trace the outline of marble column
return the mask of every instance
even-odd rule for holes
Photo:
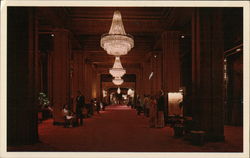
[[[101,99],[102,99],[102,95],[101,84],[101,74],[100,74],[96,72],[97,79],[96,80],[96,96]]]
[[[224,133],[223,92],[223,40],[222,19],[221,8],[196,8],[193,15],[192,22],[192,71],[193,109],[194,119],[196,123],[196,127],[197,129],[206,131],[208,140],[224,140]]]
[[[139,96],[143,95],[143,85],[144,87],[143,82],[143,75],[142,77],[143,71],[141,66],[135,70],[136,78],[136,86],[135,91],[136,89],[136,95],[141,95]]]
[[[162,35],[162,45],[163,49],[162,60],[162,81],[163,79],[162,86],[164,91],[167,92],[174,92],[179,91],[180,85],[180,69],[179,46],[180,33],[177,31],[165,31]]]
[[[149,61],[147,61],[143,63],[143,86],[144,84],[143,89],[144,94],[151,94],[151,88],[150,90],[151,86],[151,80],[149,80],[149,76],[151,72],[151,62]]]
[[[94,85],[93,87],[93,83],[95,79],[93,75],[94,72],[93,71],[92,63],[88,61],[86,61],[84,67],[85,70],[84,75],[84,88],[85,102],[90,103],[90,101],[93,97],[93,93],[92,93]]]
[[[73,100],[73,110],[75,110],[76,101],[75,100],[78,94],[77,93],[77,92],[79,89],[82,93],[83,95],[84,88],[83,86],[84,82],[84,78],[83,80],[84,74],[84,60],[83,53],[81,52],[75,52],[73,53],[72,68],[72,92],[71,97]]]
[[[151,94],[157,94],[162,88],[162,54],[158,53],[157,54],[153,54],[151,58],[151,62],[152,62],[151,67],[153,74],[154,72],[152,79],[151,77],[152,81]]]
[[[100,96],[97,95],[97,91],[98,83],[97,84],[98,81],[96,69],[94,65],[91,65],[92,70],[91,68],[92,74],[91,79],[90,79],[92,87],[91,90],[91,98],[96,98]]]
[[[38,95],[36,87],[37,61],[38,52],[37,49],[37,28],[36,23],[35,10],[31,8],[30,9],[24,8],[10,7],[7,12],[8,16],[7,45],[7,145],[27,144],[36,143],[38,140],[37,115],[38,107],[38,101],[37,97]]]
[[[62,115],[61,108],[62,110],[62,106],[66,104],[71,105],[70,98],[71,97],[70,90],[70,68],[71,48],[69,31],[65,29],[59,28],[54,30],[54,50],[52,53],[52,65],[53,63],[52,70],[52,91],[53,101],[52,99],[53,107],[54,112],[53,110],[54,123],[60,123],[64,122]]]

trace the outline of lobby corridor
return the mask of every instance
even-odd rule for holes
[[[83,152],[84,158],[89,152],[93,152],[90,157],[114,151],[114,157],[122,151],[126,155],[130,156],[129,152],[144,153],[150,153],[146,157],[150,158],[163,152],[162,156],[180,153],[177,157],[186,157],[188,153],[196,153],[202,157],[214,153],[224,157],[247,157],[249,153],[249,129],[247,113],[249,102],[246,96],[250,92],[246,85],[249,81],[246,74],[247,66],[244,61],[244,54],[248,54],[245,37],[247,22],[245,17],[249,11],[247,4],[239,3],[212,5],[175,4],[171,6],[165,2],[152,2],[129,5],[122,1],[111,5],[107,3],[100,4],[94,3],[72,5],[60,3],[53,3],[53,5],[33,5],[27,1],[21,5],[14,5],[8,2],[3,8],[4,15],[3,22],[3,50],[1,98],[2,102],[0,109],[2,120],[1,128],[0,157],[25,157],[22,153],[29,155],[40,153],[54,157],[58,157],[57,153],[66,153],[61,158],[71,154],[78,158]],[[149,118],[142,114],[137,116],[137,111],[129,106],[137,107],[138,111],[143,109],[156,119],[157,126],[165,128],[149,128]],[[90,118],[84,118],[83,126],[64,128],[65,119],[72,125],[77,124],[72,114],[81,119],[82,113]],[[106,110],[102,112],[102,106],[106,106]],[[187,132],[182,136],[183,128]],[[164,114],[170,116],[164,119]],[[170,123],[164,126],[164,122]]]
[[[144,117],[143,115],[139,116],[136,114],[136,110],[130,108],[130,107],[118,105],[114,105],[112,106],[108,106],[105,111],[101,111],[100,115],[96,114],[92,118],[84,119],[84,126],[72,128],[64,128],[61,126],[55,126],[52,124],[53,120],[47,120],[40,124],[39,125],[39,135],[41,143],[18,147],[9,147],[8,151],[68,151],[91,152],[178,152],[211,151],[241,151],[242,144],[236,144],[240,142],[241,137],[235,136],[231,133],[238,132],[236,133],[242,132],[242,129],[238,128],[227,127],[225,132],[226,138],[231,132],[230,140],[226,140],[226,142],[214,143],[207,143],[202,146],[192,146],[189,141],[185,141],[181,138],[173,138],[173,129],[169,127],[161,128],[149,128],[148,122],[148,118]],[[232,139],[236,139],[233,144]]]

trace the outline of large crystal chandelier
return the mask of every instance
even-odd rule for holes
[[[134,47],[134,41],[132,36],[128,34],[126,34],[123,24],[121,14],[119,11],[115,11],[114,13],[112,22],[111,27],[108,34],[103,34],[101,38],[101,47],[110,55],[118,56],[125,55]]]
[[[122,78],[120,77],[116,77],[111,81],[116,85],[120,85],[124,82]]]
[[[109,72],[113,77],[122,77],[126,72],[125,68],[124,70],[121,64],[120,57],[115,57],[115,61],[113,66],[114,67],[110,69]]]

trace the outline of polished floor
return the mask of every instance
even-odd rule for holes
[[[61,126],[52,126],[52,120],[47,120],[39,125],[39,133],[41,142],[34,145],[17,146],[8,147],[8,151],[68,151],[91,152],[204,152],[242,152],[243,144],[243,135],[242,137],[243,128],[239,127],[225,126],[225,132],[226,142],[211,142],[207,143],[202,146],[196,146],[189,144],[191,143],[180,138],[173,138],[173,129],[169,127],[161,128],[149,128],[148,119],[142,115],[140,116],[136,115],[136,111],[126,106],[114,105],[115,106],[110,106],[99,114],[95,114],[94,117],[90,118],[84,120],[84,126],[72,128],[64,128]]]

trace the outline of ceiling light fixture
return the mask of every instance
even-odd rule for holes
[[[149,81],[153,76],[153,72],[151,72],[149,76]]]
[[[107,54],[117,56],[125,55],[134,47],[134,43],[133,36],[126,34],[123,24],[121,14],[119,11],[115,11],[113,17],[111,27],[108,34],[104,34],[102,35],[100,43],[102,48],[106,51],[107,51]]]
[[[120,87],[118,87],[117,92],[119,95],[121,92],[121,91]]]
[[[126,72],[125,68],[124,70],[121,64],[120,57],[115,57],[115,61],[113,67],[114,68],[109,69],[109,73],[114,77],[122,77]]]
[[[115,78],[111,81],[116,85],[121,85],[124,81],[122,78],[118,77]]]

